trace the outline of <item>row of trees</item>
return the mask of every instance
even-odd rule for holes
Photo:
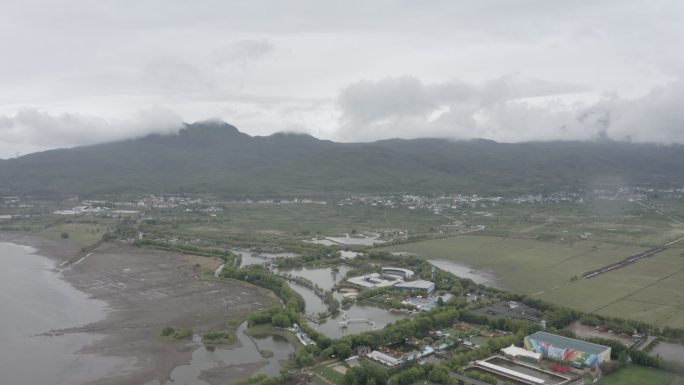
[[[282,301],[285,307],[299,313],[303,313],[305,309],[305,302],[301,295],[299,294],[290,287],[285,279],[276,276],[269,271],[260,266],[250,266],[246,268],[236,268],[227,264],[221,274],[222,278],[232,278],[248,282],[265,288],[274,292]]]

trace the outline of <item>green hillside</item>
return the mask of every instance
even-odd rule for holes
[[[204,122],[187,125],[178,135],[154,135],[139,139],[30,154],[19,158],[0,161],[0,194],[71,195],[92,196],[106,194],[139,193],[215,193],[227,196],[262,196],[359,192],[395,192],[434,193],[453,192],[498,194],[571,190],[607,184],[647,184],[663,186],[681,186],[684,181],[684,147],[614,142],[544,142],[505,144],[485,140],[453,141],[439,139],[389,140],[370,143],[337,143],[297,134],[276,134],[266,137],[252,137],[225,123]]]

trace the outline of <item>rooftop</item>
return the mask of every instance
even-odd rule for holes
[[[549,333],[539,331],[527,337],[531,339],[548,343],[558,348],[571,349],[592,354],[599,354],[610,348],[609,347],[584,341]]]
[[[538,361],[542,357],[541,353],[533,352],[527,350],[513,345],[509,347],[503,348],[501,350],[505,355],[509,355],[515,357],[521,356],[524,357],[528,357]]]
[[[402,363],[403,361],[402,359],[394,357],[385,353],[378,351],[373,351],[367,355],[370,358],[384,363],[388,365],[389,366],[396,366]]]
[[[388,271],[399,271],[403,273],[405,277],[410,277],[414,275],[414,272],[411,270],[403,268],[386,266],[388,267],[382,267],[382,269],[381,269],[383,272]]]
[[[364,287],[370,288],[375,287],[383,287],[390,286],[399,281],[394,281],[386,280],[382,279],[378,273],[374,273],[355,277],[351,277],[347,279],[348,282],[354,284]]]
[[[434,283],[430,281],[422,280],[417,280],[413,281],[410,281],[396,284],[395,286],[401,288],[405,288],[426,289],[430,289],[434,287]]]

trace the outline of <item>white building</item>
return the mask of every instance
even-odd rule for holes
[[[403,363],[403,359],[394,357],[388,354],[378,351],[371,351],[367,356],[367,358],[389,368],[393,368],[397,367]]]
[[[382,267],[381,270],[382,274],[397,275],[403,277],[404,279],[408,279],[412,277],[415,273],[411,270],[402,268],[394,267]]]
[[[512,345],[509,347],[500,349],[501,353],[508,357],[515,359],[536,362],[541,362],[542,354],[526,350],[526,349],[518,347]]]
[[[391,286],[400,281],[396,281],[388,280],[381,278],[380,274],[376,273],[371,274],[348,278],[346,282],[367,288],[386,287]]]

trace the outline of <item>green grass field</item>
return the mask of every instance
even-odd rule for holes
[[[448,260],[463,264],[473,269],[489,272],[495,275],[497,285],[515,292],[533,295],[539,298],[585,311],[684,328],[684,259],[681,248],[673,248],[636,263],[589,280],[580,278],[572,282],[573,277],[624,258],[645,249],[640,247],[587,240],[579,240],[569,243],[473,235],[465,235],[447,238],[386,247],[379,250],[411,252],[428,259]]]
[[[596,384],[599,385],[669,385],[677,381],[681,381],[681,378],[676,378],[677,376],[671,373],[650,368],[642,367],[634,365],[628,365],[605,377]]]
[[[337,371],[329,367],[325,366],[319,366],[311,370],[314,371],[333,383],[340,385],[344,383],[344,375]]]
[[[62,232],[66,232],[69,236],[68,241],[78,244],[80,246],[88,246],[100,240],[106,231],[106,225],[91,223],[63,223],[43,229],[37,232],[36,235],[50,239],[58,240],[63,238],[61,236]]]

